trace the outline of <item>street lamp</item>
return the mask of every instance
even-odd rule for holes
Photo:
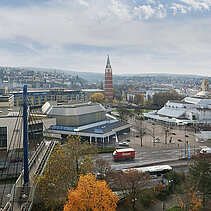
[[[135,201],[137,201],[137,198],[132,198],[133,210],[135,211]]]
[[[185,134],[185,159],[186,157],[186,151],[187,145],[186,138],[190,136],[186,135],[186,132]]]

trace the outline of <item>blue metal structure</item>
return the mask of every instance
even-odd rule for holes
[[[28,124],[27,107],[27,85],[24,85],[23,90],[23,140],[24,156],[24,183],[28,183],[29,181],[28,164]]]

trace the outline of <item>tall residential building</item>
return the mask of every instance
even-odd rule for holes
[[[105,70],[105,85],[104,94],[104,98],[109,100],[111,103],[113,100],[113,86],[112,73],[112,69],[111,67],[109,55],[108,54],[107,62]]]
[[[206,91],[209,92],[210,90],[208,79],[206,78],[202,83],[202,91]]]

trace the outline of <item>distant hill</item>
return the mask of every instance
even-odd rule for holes
[[[61,73],[70,74],[74,76],[78,76],[85,79],[86,80],[94,82],[95,81],[103,81],[104,79],[104,71],[103,73],[85,72],[81,72],[65,70],[58,69],[44,68],[29,67],[25,67],[25,68],[37,71],[43,71],[56,72],[54,71]],[[141,74],[118,74],[120,75],[113,74],[114,80],[115,78],[118,79],[124,77],[134,77],[155,76],[165,76],[163,77],[172,76],[182,76],[182,75],[186,77],[202,77],[204,76],[189,74],[177,74],[159,73],[143,73]]]
[[[70,71],[66,70],[56,69],[44,68],[28,67],[24,67],[24,68],[36,71],[40,71],[53,72],[62,73],[74,76],[77,76],[78,74],[79,77],[91,82],[96,82],[103,81],[104,79],[104,73],[85,72]]]
[[[37,71],[54,72],[66,74],[74,76],[78,76],[77,75],[81,78],[93,83],[99,83],[103,81],[104,81],[104,71],[103,73],[85,72],[72,71],[66,70],[56,69],[50,68],[46,68],[28,67],[16,67],[22,69],[27,69]],[[177,74],[159,73],[143,73],[141,74],[125,74],[113,75],[114,80],[116,80],[126,78],[143,77],[147,76],[149,77],[158,76],[163,77],[171,77],[178,76],[198,78],[203,76],[198,75],[186,74]]]

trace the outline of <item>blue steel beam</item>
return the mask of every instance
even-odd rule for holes
[[[24,155],[24,183],[28,183],[29,179],[28,166],[28,124],[27,107],[27,85],[24,85],[23,90],[23,139]]]

